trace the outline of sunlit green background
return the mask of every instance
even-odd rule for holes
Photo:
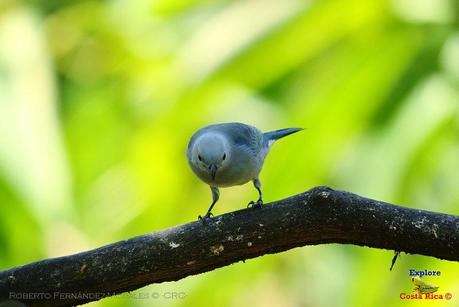
[[[194,1],[190,0],[36,1],[0,0],[0,268],[15,266],[43,258],[68,254],[190,221],[207,210],[211,191],[190,172],[184,150],[191,134],[206,123],[241,121],[267,130],[299,125],[308,129],[275,144],[261,174],[266,202],[280,199],[319,185],[327,185],[385,201],[459,215],[459,1],[447,0],[298,1],[294,0]],[[338,245],[323,245],[297,249],[248,261],[175,282],[149,286],[134,292],[140,294],[177,292],[187,294],[183,299],[114,297],[90,305],[97,306],[453,306],[459,304],[459,264],[418,256],[402,255],[393,272],[388,272],[393,251]],[[452,292],[452,302],[410,302],[399,300],[400,292],[412,292],[408,268],[441,270],[443,276],[426,280],[439,285],[441,293]],[[257,195],[251,184],[223,190],[215,214],[241,209]]]

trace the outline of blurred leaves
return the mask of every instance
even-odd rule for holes
[[[201,126],[215,122],[242,121],[266,130],[298,125],[308,129],[273,146],[260,177],[267,202],[304,191],[314,185],[325,185],[400,204],[454,214],[459,213],[459,162],[458,122],[459,82],[458,5],[453,1],[378,0],[367,2],[352,0],[288,1],[147,1],[13,1],[0,2],[0,267],[9,267],[42,258],[74,252],[197,219],[208,207],[211,191],[193,176],[184,157],[189,136]],[[392,252],[351,247],[322,245],[264,257],[173,283],[154,285],[137,291],[186,292],[185,300],[150,300],[111,298],[92,305],[107,306],[193,305],[336,306],[336,297],[340,297],[339,306],[414,305],[399,299],[399,292],[409,291],[408,268],[442,270],[441,288],[457,294],[459,265],[424,257],[402,255],[393,272],[388,273]],[[244,207],[256,194],[251,185],[222,190],[221,200],[216,207],[217,214]]]

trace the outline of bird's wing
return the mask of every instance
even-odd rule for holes
[[[262,132],[255,127],[248,125],[240,123],[226,123],[222,124],[216,124],[205,127],[201,129],[192,137],[188,146],[188,150],[192,147],[195,140],[201,135],[208,132],[217,132],[222,134],[226,136],[232,145],[239,147],[256,155],[260,152],[264,145],[264,141]]]
[[[255,155],[259,153],[263,146],[263,135],[260,130],[252,126],[238,123],[230,123],[224,127],[226,135],[230,138],[234,145],[248,150]]]

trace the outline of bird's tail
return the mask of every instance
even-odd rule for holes
[[[269,141],[274,141],[284,137],[302,130],[305,130],[302,128],[284,128],[286,129],[282,129],[268,132],[264,133],[264,137]]]

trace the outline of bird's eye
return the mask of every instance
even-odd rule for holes
[[[199,161],[202,161],[202,158],[199,154],[198,157]]]
[[[225,160],[226,158],[226,154],[225,152],[222,158],[222,160]]]

